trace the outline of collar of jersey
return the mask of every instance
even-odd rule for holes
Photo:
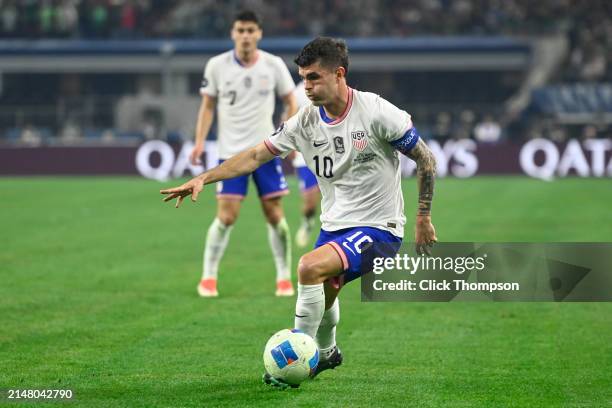
[[[236,63],[240,66],[244,68],[248,68],[251,67],[256,64],[259,59],[259,50],[256,51],[255,57],[251,63],[247,65],[246,65],[238,58],[235,50],[233,50],[232,53],[234,59]]]
[[[348,88],[347,103],[345,108],[341,115],[335,119],[329,118],[325,112],[323,106],[319,106],[319,112],[321,120],[325,123],[329,125],[334,125],[338,124],[343,121],[348,114],[352,106],[353,98],[353,89],[349,87]]]

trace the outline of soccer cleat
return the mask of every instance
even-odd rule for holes
[[[285,297],[292,296],[294,295],[294,291],[293,286],[290,280],[286,279],[287,280],[281,280],[277,281],[275,295],[278,297]]]
[[[217,284],[217,280],[213,278],[208,279],[202,279],[199,284],[197,288],[199,296],[204,297],[218,297]]]
[[[262,377],[262,381],[266,384],[281,389],[293,388],[297,388],[300,386],[287,383],[281,380],[275,378],[266,372]]]
[[[342,354],[339,348],[336,346],[333,351],[331,355],[325,360],[320,360],[317,366],[311,376],[311,379],[315,377],[323,371],[330,369],[334,369],[342,364],[343,360]]]
[[[303,248],[307,246],[309,242],[311,229],[309,228],[309,224],[306,222],[302,222],[297,232],[295,237],[296,243],[298,247]]]

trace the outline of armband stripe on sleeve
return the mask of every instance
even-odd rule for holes
[[[397,150],[405,154],[411,150],[415,146],[418,141],[420,137],[417,128],[413,126],[413,127],[408,130],[402,137],[389,143]]]

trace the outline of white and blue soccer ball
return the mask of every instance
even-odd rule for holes
[[[292,385],[298,385],[309,377],[316,367],[319,361],[319,351],[316,342],[308,335],[297,329],[283,329],[272,336],[268,341],[265,347],[263,358],[265,369],[268,374],[277,379]]]

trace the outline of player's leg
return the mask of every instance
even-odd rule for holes
[[[312,375],[313,378],[323,371],[329,369],[333,369],[342,364],[342,355],[335,343],[335,327],[339,320],[339,305],[337,297],[341,286],[337,280],[333,279],[328,279],[323,284],[324,296],[323,294],[324,312],[316,336],[316,340],[319,347],[320,355],[319,363]],[[263,376],[263,382],[269,385],[281,388],[288,388],[290,385],[280,380],[276,379],[266,372]],[[339,257],[334,261],[334,255],[324,249],[315,255],[319,256],[320,254],[330,257],[330,267],[335,268],[342,268],[342,262]],[[296,305],[296,328],[301,329],[303,332],[305,328],[298,325],[298,313],[305,313],[299,308],[300,302],[300,295],[304,293],[302,285],[298,286],[298,301]],[[305,261],[310,262],[306,258]]]
[[[203,274],[200,282],[198,286],[198,293],[203,297],[214,297],[218,296],[217,286],[218,272],[218,267],[229,241],[232,228],[238,217],[242,201],[247,192],[248,180],[248,176],[243,176],[217,183],[217,215],[210,226],[207,232],[206,241],[203,256]]]
[[[341,287],[335,282],[336,278],[326,280],[324,283],[325,301],[325,310],[316,335],[316,340],[320,350],[321,360],[327,360],[336,348],[336,327],[340,318],[340,309],[338,295]]]
[[[312,172],[305,166],[296,167],[296,173],[298,177],[300,189],[302,197],[302,220],[299,228],[296,234],[296,242],[299,247],[304,247],[308,244],[315,221],[316,211],[320,201],[320,194],[316,178]]]
[[[333,232],[322,231],[316,245],[333,249],[339,261],[337,265],[338,270],[334,273],[315,274],[310,283],[315,282],[322,277],[327,278],[324,282],[323,286],[325,294],[325,309],[316,334],[316,339],[320,349],[320,361],[314,373],[314,377],[325,370],[334,368],[342,364],[342,355],[336,344],[335,334],[340,315],[339,302],[337,298],[340,288],[351,281],[372,270],[372,261],[376,256],[393,257],[401,245],[401,239],[385,231],[368,227],[356,227]]]
[[[291,266],[291,244],[289,227],[285,218],[281,200],[281,196],[288,194],[287,184],[282,171],[280,159],[276,158],[257,169],[253,174],[253,178],[259,193],[263,212],[267,221],[268,237],[276,268],[276,296],[292,296],[294,292],[292,283],[290,270]]]
[[[344,269],[344,261],[336,248],[330,244],[320,246],[301,257],[298,266],[298,297],[296,302],[295,323],[295,327],[315,338],[325,312],[326,300],[325,281],[342,273]],[[328,288],[327,292],[328,298],[327,304],[331,306],[337,295]]]
[[[342,364],[343,359],[342,354],[336,343],[336,327],[340,319],[340,309],[338,295],[341,287],[341,283],[338,276],[324,281],[325,301],[325,311],[317,331],[316,338],[320,353],[320,360],[318,365],[313,374],[313,377],[326,370],[333,369]]]

